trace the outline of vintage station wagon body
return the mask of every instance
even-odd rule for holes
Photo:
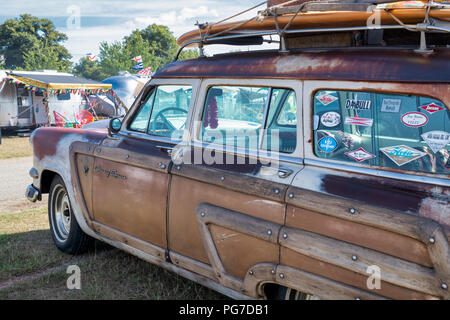
[[[34,152],[34,187],[39,194],[49,192],[52,180],[58,174],[65,184],[74,216],[83,232],[234,298],[265,298],[272,284],[327,299],[449,299],[450,269],[450,174],[449,146],[442,134],[450,132],[450,49],[440,48],[429,54],[417,53],[409,49],[361,49],[353,48],[237,53],[172,63],[156,73],[123,120],[119,132],[49,128],[36,130],[32,137]],[[381,284],[376,288],[369,286],[374,269],[381,272]],[[257,143],[239,145],[240,137],[254,132]],[[274,136],[273,144],[280,143],[276,151],[263,137]],[[232,131],[236,140],[222,137]],[[429,132],[442,135],[433,140]],[[228,157],[232,162],[219,161]]]

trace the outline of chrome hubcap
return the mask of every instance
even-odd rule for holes
[[[67,193],[62,185],[57,185],[54,190],[52,201],[52,208],[51,217],[54,233],[58,241],[62,242],[66,241],[68,237],[70,232],[71,218],[71,212],[69,199]]]

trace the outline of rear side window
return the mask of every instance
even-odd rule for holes
[[[209,89],[202,117],[202,130],[200,138],[203,142],[254,150],[260,149],[284,153],[292,153],[296,150],[297,138],[297,108],[295,91],[288,89],[261,87],[217,86]]]
[[[441,101],[425,97],[364,92],[340,91],[324,90],[315,93],[314,98],[315,155],[321,158],[358,163],[375,166],[427,173],[450,174],[450,113],[448,109]]]

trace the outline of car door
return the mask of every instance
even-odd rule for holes
[[[106,139],[101,146],[94,151],[95,159],[93,177],[93,189],[92,208],[97,231],[124,242],[128,242],[132,239],[137,239],[164,249],[167,247],[166,230],[166,217],[168,190],[170,182],[169,169],[171,165],[171,152],[173,147],[181,141],[188,118],[194,92],[197,88],[196,81],[187,81],[180,83],[163,80],[156,80],[149,85],[123,122],[121,130],[118,134]],[[139,245],[135,242],[133,246]]]
[[[203,81],[199,97],[192,130],[192,141],[180,158],[176,158],[173,166],[169,202],[168,244],[172,261],[185,268],[217,280],[227,287],[242,291],[244,279],[249,272],[254,273],[259,268],[272,270],[279,260],[278,233],[285,220],[285,193],[296,173],[302,169],[302,132],[300,127],[301,111],[301,82],[294,81],[240,80],[210,80]],[[285,125],[280,135],[272,140],[265,137],[275,135],[275,131]],[[275,150],[275,144],[280,144],[281,150]]]

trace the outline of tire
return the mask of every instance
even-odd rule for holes
[[[48,202],[48,210],[50,230],[54,243],[59,250],[65,253],[73,255],[81,254],[87,251],[93,244],[93,238],[92,238],[84,233],[79,226],[72,209],[66,187],[61,177],[56,175],[53,180],[50,188]]]
[[[274,291],[274,299],[277,300],[317,300],[318,298],[314,296],[304,293],[298,291],[293,289],[281,286],[277,286],[277,287]]]

